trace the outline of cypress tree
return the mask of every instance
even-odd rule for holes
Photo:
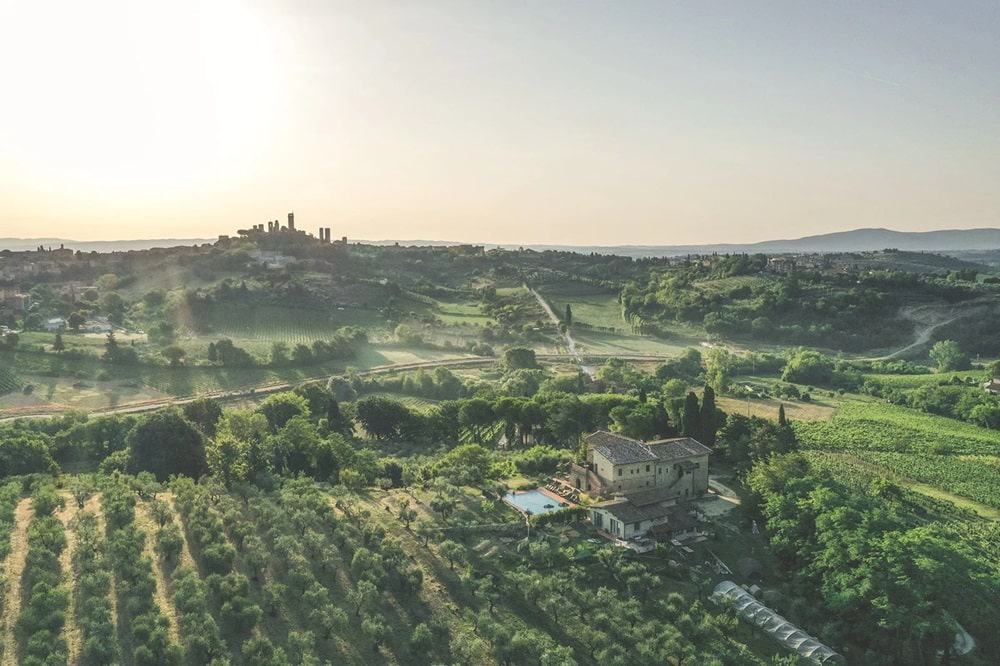
[[[695,392],[689,392],[685,399],[683,413],[681,421],[682,435],[696,438],[701,436],[701,423],[699,402]]]
[[[564,322],[566,325],[568,327],[572,325],[572,311],[571,306],[568,302],[565,307],[565,311]]]
[[[699,441],[710,448],[714,448],[716,443],[716,434],[718,428],[714,389],[710,386],[706,385],[704,390],[700,416],[701,434]]]
[[[785,428],[788,424],[785,411],[783,402],[779,407],[778,418],[778,424],[780,428]]]

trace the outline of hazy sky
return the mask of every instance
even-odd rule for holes
[[[739,242],[872,226],[917,230],[1000,225],[1000,4],[993,2],[576,2],[498,0],[494,2],[332,1],[191,2],[0,0],[0,236],[58,236],[76,238],[208,237],[295,211],[300,228],[332,227],[334,236],[587,244]]]

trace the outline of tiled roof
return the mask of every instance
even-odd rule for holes
[[[630,464],[660,460],[668,462],[690,457],[709,454],[711,450],[690,437],[667,439],[646,443],[604,430],[600,430],[584,437],[589,447],[599,452],[613,464]]]
[[[601,430],[586,436],[585,440],[587,444],[606,458],[613,464],[629,464],[643,462],[651,462],[657,459],[647,446],[636,440],[606,431]]]
[[[592,508],[605,510],[623,523],[631,523],[659,519],[669,514],[673,507],[656,504],[651,504],[643,506],[637,506],[625,498],[621,498],[592,505]]]
[[[650,442],[647,445],[652,452],[656,455],[658,459],[665,461],[672,461],[690,457],[710,454],[711,450],[693,438],[687,437],[667,439]]]
[[[683,529],[697,524],[697,520],[691,516],[688,505],[672,503],[668,504],[651,504],[643,506],[637,506],[633,500],[633,495],[592,505],[592,508],[606,511],[624,523],[630,523],[667,518],[669,527],[673,529]]]

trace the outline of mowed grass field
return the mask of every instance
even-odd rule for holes
[[[316,339],[330,339],[339,327],[356,326],[370,329],[385,328],[385,321],[370,309],[349,307],[341,309],[331,308],[325,310],[306,308],[288,308],[272,306],[219,306],[213,307],[208,315],[199,321],[199,337],[215,339],[226,337],[236,340],[247,340],[282,341],[288,343],[310,343]]]
[[[837,401],[820,399],[809,402],[793,401],[785,401],[773,398],[760,399],[756,398],[749,400],[716,395],[716,405],[725,412],[759,417],[773,420],[777,419],[780,407],[784,405],[787,418],[794,421],[824,421],[833,417],[837,409]]]
[[[478,302],[469,301],[465,302],[437,300],[434,313],[444,324],[461,326],[465,325],[484,326],[493,320],[483,312]]]
[[[578,283],[554,283],[539,287],[538,291],[546,298],[559,317],[564,313],[566,304],[571,306],[574,321],[596,327],[618,329],[625,332],[632,328],[623,318],[617,292],[610,291]]]
[[[572,332],[580,353],[636,355],[653,355],[672,356],[681,353],[685,348],[698,345],[703,338],[697,330],[679,327],[671,338],[662,338],[634,333],[630,324],[623,318],[617,292],[585,284],[569,282],[560,282],[542,285],[537,290],[549,303],[556,314],[562,318],[567,304],[571,307],[574,325]]]

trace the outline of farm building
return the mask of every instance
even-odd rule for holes
[[[49,332],[58,332],[66,329],[67,325],[67,319],[59,317],[61,318],[52,318],[47,320],[44,324],[45,330]]]
[[[664,541],[687,535],[694,531],[698,523],[697,518],[686,504],[678,504],[676,498],[667,495],[661,490],[652,490],[622,496],[590,506],[590,519],[594,526],[612,536],[626,540],[650,535]]]

